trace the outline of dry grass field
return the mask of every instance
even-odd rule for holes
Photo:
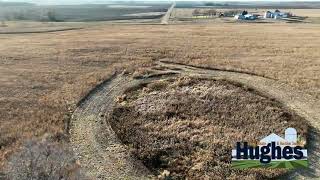
[[[39,137],[47,133],[53,133],[57,140],[65,139],[68,119],[77,102],[95,86],[115,72],[127,71],[133,73],[144,67],[150,66],[155,62],[161,59],[200,66],[249,72],[268,77],[292,86],[300,92],[320,100],[320,26],[311,24],[208,24],[170,25],[166,26],[158,25],[112,25],[108,24],[79,30],[36,34],[0,34],[0,154],[0,167],[4,166],[6,159],[26,138]]]
[[[64,30],[73,29],[77,29],[85,27],[87,27],[89,23],[74,22],[70,23],[71,22],[66,23],[62,22],[61,23],[55,22],[54,23],[48,22],[44,22],[24,21],[5,21],[0,27],[0,34],[28,33],[33,32],[43,32]]]

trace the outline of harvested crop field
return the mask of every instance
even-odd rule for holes
[[[180,179],[203,179],[215,177],[217,179],[229,178],[234,179],[259,179],[274,178],[284,174],[286,170],[262,169],[242,170],[232,169],[230,153],[236,142],[247,141],[252,144],[256,144],[258,140],[271,133],[283,134],[286,127],[295,127],[306,140],[308,126],[302,118],[283,108],[281,104],[274,100],[260,95],[256,92],[236,84],[221,80],[214,80],[184,77],[174,79],[158,80],[127,91],[119,98],[116,107],[107,119],[122,142],[128,146],[132,153],[157,175],[170,172],[167,178]]]

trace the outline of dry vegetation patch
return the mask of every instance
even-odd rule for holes
[[[64,179],[68,180],[81,179],[85,179],[85,177],[80,170],[80,165],[76,160],[73,153],[72,149],[66,144],[60,144],[53,140],[54,137],[50,137],[50,135],[46,135],[42,140],[32,139],[34,140],[29,140],[21,147],[19,151],[15,153],[10,157],[8,165],[6,168],[6,173],[7,179],[14,180],[44,179]]]
[[[141,67],[151,66],[154,62],[167,57],[170,61],[206,67],[244,71],[269,77],[290,85],[302,93],[306,93],[318,100],[320,96],[320,55],[319,51],[320,43],[319,26],[310,24],[287,24],[283,25],[257,24],[217,24],[175,25],[164,26],[152,25],[103,25],[81,30],[60,32],[55,33],[0,35],[0,171],[12,152],[16,150],[23,140],[34,137],[40,137],[46,133],[59,134],[65,133],[69,115],[75,105],[94,87],[116,71],[120,72],[126,69],[129,73]],[[21,29],[21,25],[16,25],[17,30]]]
[[[244,170],[236,170],[231,168],[231,158],[230,154],[233,147],[238,141],[246,141],[253,143],[271,133],[283,134],[286,127],[295,127],[305,137],[308,128],[303,119],[285,109],[277,102],[239,85],[220,80],[212,80],[182,77],[181,78],[156,81],[139,88],[128,90],[125,95],[118,99],[117,106],[107,119],[110,123],[121,140],[130,147],[132,153],[156,174],[165,174],[174,179],[203,179],[210,178],[223,179],[227,177],[233,179],[237,178],[260,179],[273,178],[283,174],[285,170],[258,169]]]

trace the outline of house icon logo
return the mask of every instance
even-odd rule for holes
[[[232,166],[235,168],[257,168],[261,167],[276,168],[285,168],[290,169],[308,167],[307,154],[307,149],[304,148],[305,142],[302,138],[298,136],[296,129],[292,128],[287,128],[285,131],[284,138],[274,133],[267,136],[262,139],[256,144],[253,145],[246,142],[237,142],[236,149],[232,149]]]

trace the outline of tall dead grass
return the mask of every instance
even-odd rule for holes
[[[128,91],[118,103],[115,109],[107,119],[121,140],[129,147],[133,154],[156,174],[161,176],[162,172],[167,172],[168,179],[271,179],[282,175],[288,171],[281,169],[262,169],[238,170],[231,167],[231,152],[235,147],[236,142],[248,142],[255,145],[264,137],[272,133],[283,134],[286,127],[295,127],[305,140],[309,125],[299,117],[282,107],[279,103],[265,97],[261,97],[254,92],[224,81],[214,81],[181,77],[175,80],[158,81],[147,85],[133,91]]]

